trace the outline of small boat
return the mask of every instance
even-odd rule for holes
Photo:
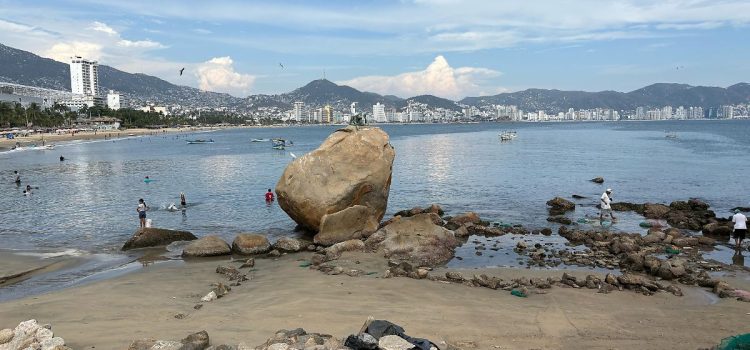
[[[517,133],[514,131],[503,131],[499,136],[502,142],[503,141],[509,141],[514,139],[517,137]]]
[[[286,147],[282,144],[278,144],[280,145],[276,145],[272,146],[273,149],[278,150],[284,150],[285,148]]]
[[[263,138],[261,139],[252,139],[251,142],[267,142],[271,140],[264,138]]]
[[[207,140],[200,139],[196,139],[198,140],[187,140],[185,141],[189,144],[206,144],[213,143],[215,142],[211,139]]]
[[[275,138],[273,140],[272,138],[273,145],[272,147],[273,149],[282,150],[287,146],[286,140],[285,139]]]

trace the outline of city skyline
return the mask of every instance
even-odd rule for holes
[[[64,62],[76,55],[129,72],[154,75],[173,83],[241,96],[266,93],[275,94],[290,91],[308,81],[323,77],[361,90],[404,97],[427,94],[453,99],[534,88],[593,91],[611,90],[630,91],[654,82],[670,82],[697,85],[729,86],[737,81],[737,77],[750,76],[749,47],[739,44],[750,35],[750,3],[735,0],[716,3],[690,1],[653,2],[639,1],[578,1],[574,3],[540,2],[529,4],[442,0],[344,2],[241,2],[225,0],[206,4],[199,2],[121,2],[68,0],[28,3],[17,1],[0,1],[0,42]],[[177,73],[185,66],[185,75]]]

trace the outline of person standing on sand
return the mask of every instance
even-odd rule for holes
[[[609,215],[613,223],[617,219],[612,215],[611,202],[611,197],[612,189],[608,188],[602,195],[600,199],[600,225],[604,220],[605,215]]]
[[[741,213],[739,209],[735,209],[735,214],[732,218],[732,221],[734,224],[733,236],[735,240],[736,245],[735,249],[741,249],[742,241],[746,238],[747,232],[747,217]]]
[[[268,189],[265,195],[265,199],[267,203],[274,201],[274,195],[271,189]]]
[[[143,199],[139,199],[139,203],[136,210],[138,212],[140,221],[140,228],[145,228],[146,224],[146,212],[149,208]]]

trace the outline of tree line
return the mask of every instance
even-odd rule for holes
[[[145,111],[125,108],[114,110],[102,106],[84,107],[76,111],[71,111],[66,105],[56,104],[48,108],[42,108],[39,104],[31,103],[25,107],[19,103],[7,102],[0,102],[0,127],[5,128],[22,127],[39,128],[70,127],[75,126],[77,120],[93,117],[113,117],[119,119],[123,128],[135,128],[172,127],[180,125],[215,125],[220,124],[237,125],[250,123],[254,124],[269,125],[281,123],[281,119],[271,118],[246,118],[234,113],[218,112],[202,112],[198,115],[165,115],[159,112]]]

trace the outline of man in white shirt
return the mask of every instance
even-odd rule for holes
[[[734,223],[734,229],[733,236],[735,240],[737,249],[741,249],[742,241],[746,238],[747,232],[747,217],[740,212],[740,210],[736,209],[735,214],[732,218],[732,222]]]
[[[612,215],[611,202],[611,197],[612,189],[608,189],[602,195],[600,199],[600,225],[604,220],[605,216],[609,215],[613,223],[617,219]]]

